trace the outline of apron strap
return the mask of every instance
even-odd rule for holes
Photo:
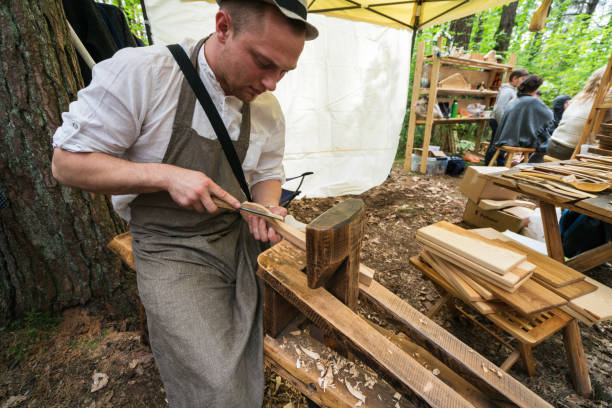
[[[233,172],[243,191],[248,201],[252,201],[250,193],[239,158],[234,148],[226,128],[205,86],[199,77],[196,71],[182,47],[177,44],[167,46],[180,67],[184,75],[204,110],[215,132]]]

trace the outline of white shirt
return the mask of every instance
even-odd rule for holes
[[[93,68],[91,84],[78,92],[78,99],[70,104],[69,111],[62,114],[63,124],[55,131],[52,145],[73,152],[100,152],[135,162],[161,163],[168,145],[178,102],[181,83],[184,77],[178,65],[165,45],[139,48],[126,48],[119,51],[111,58],[101,62]],[[250,103],[251,125],[250,143],[242,165],[245,176],[250,186],[266,180],[275,179],[284,182],[283,158],[285,138],[285,119],[277,99],[267,91]],[[243,103],[235,96],[226,96],[206,60],[203,46],[198,57],[199,73],[233,141],[238,139],[242,117],[241,110]],[[192,126],[201,136],[216,140],[216,135],[202,107],[196,100]],[[129,204],[137,194],[112,196],[114,208],[123,219],[130,220]],[[193,40],[186,40],[181,44],[189,56],[197,42]]]
[[[562,119],[550,138],[559,144],[572,149],[576,147],[584,129],[587,120],[593,105],[595,99],[585,100],[587,101],[572,99],[563,114]],[[603,121],[605,122],[612,119],[612,109],[606,113]]]

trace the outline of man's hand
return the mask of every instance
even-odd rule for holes
[[[195,210],[202,213],[204,212],[215,213],[218,209],[210,196],[214,196],[226,202],[235,208],[239,208],[241,204],[237,199],[224,190],[211,179],[201,172],[171,166],[168,171],[170,171],[167,190],[175,202],[181,206],[186,208]]]
[[[276,233],[276,232],[273,228],[267,227],[266,222],[263,218],[253,215],[249,215],[248,220],[249,230],[256,240],[263,242],[268,242],[275,244],[281,241],[282,237]],[[287,209],[283,207],[279,206],[269,207],[270,212],[285,217],[287,214]]]

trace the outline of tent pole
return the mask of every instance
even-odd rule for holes
[[[148,41],[148,45],[153,45],[153,41],[152,36],[150,25],[147,14],[144,0],[140,0],[141,8],[143,13],[144,23]]]

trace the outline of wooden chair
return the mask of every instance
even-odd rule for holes
[[[505,167],[510,168],[515,154],[524,153],[525,156],[523,160],[524,163],[528,162],[529,156],[531,153],[535,152],[535,148],[520,147],[506,146],[501,146],[497,148],[497,149],[493,157],[487,166],[495,166],[499,155],[501,151],[506,152],[506,158]]]

